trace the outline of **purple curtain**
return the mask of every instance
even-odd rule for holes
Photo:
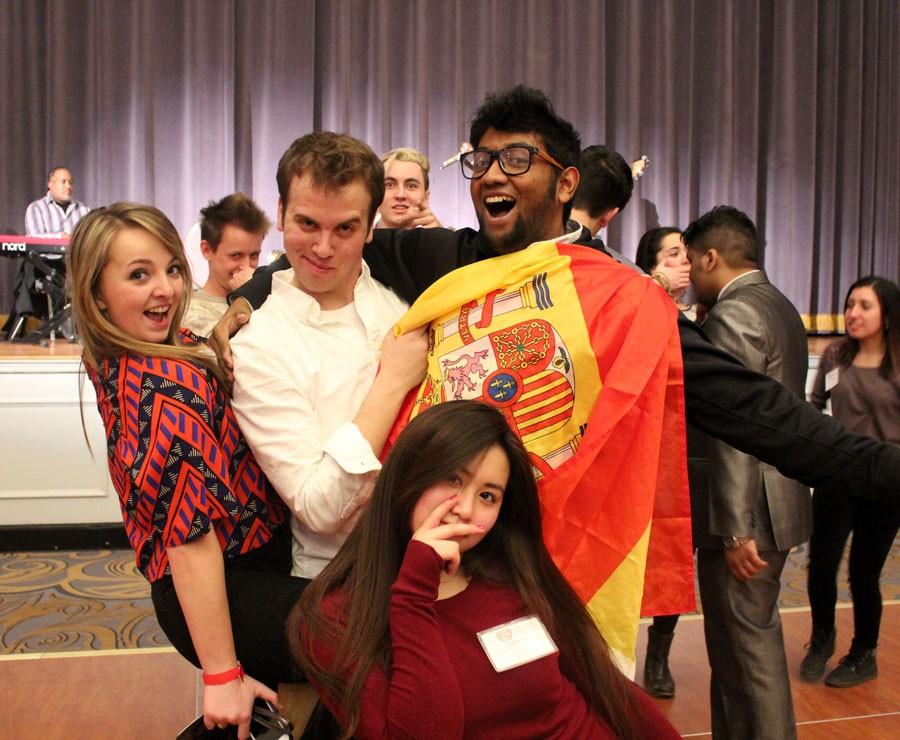
[[[291,139],[315,128],[344,131],[365,139],[378,153],[399,145],[420,148],[432,159],[432,206],[444,223],[460,226],[475,222],[466,186],[457,169],[436,170],[466,136],[470,117],[486,93],[521,82],[545,89],[587,144],[605,143],[632,159],[645,152],[653,162],[626,211],[611,225],[607,242],[632,256],[642,231],[658,224],[683,226],[718,203],[732,203],[752,215],[765,239],[765,269],[817,330],[835,328],[846,288],[857,276],[874,272],[897,280],[900,266],[900,4],[894,0],[594,0],[253,0],[0,0],[0,163],[0,230],[23,230],[26,203],[44,194],[48,167],[67,163],[76,178],[76,197],[92,206],[127,198],[156,204],[185,232],[207,201],[238,189],[249,193],[274,219],[277,201],[274,174],[279,156]],[[0,312],[7,303],[10,260],[0,260]],[[280,236],[273,230],[266,247],[278,248]]]

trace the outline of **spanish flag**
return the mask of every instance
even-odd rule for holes
[[[400,333],[428,324],[431,336],[427,375],[401,415],[394,434],[412,417],[434,404],[453,399],[479,399],[501,410],[530,453],[541,495],[545,541],[558,566],[588,606],[623,670],[633,675],[639,614],[655,614],[676,614],[695,609],[686,462],[682,364],[675,305],[655,283],[597,251],[580,246],[540,241],[521,251],[466,266],[434,283],[398,323]]]

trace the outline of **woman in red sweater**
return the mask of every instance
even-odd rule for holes
[[[589,613],[553,563],[543,543],[537,489],[528,455],[499,412],[476,401],[442,403],[415,418],[400,436],[379,477],[371,503],[336,558],[307,589],[292,614],[288,629],[295,658],[341,723],[346,737],[371,738],[605,738],[680,737],[649,698],[615,667]]]

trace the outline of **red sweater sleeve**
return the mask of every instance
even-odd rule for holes
[[[360,723],[356,735],[361,740],[372,738],[462,738],[465,718],[462,694],[438,622],[434,606],[440,579],[442,561],[435,551],[426,544],[413,540],[409,544],[397,579],[392,588],[389,620],[392,640],[392,668],[390,678],[379,669],[373,670],[366,679],[361,696]]]
[[[632,688],[639,706],[639,727],[641,736],[658,740],[679,740],[682,736],[662,713],[651,697],[639,686],[632,684]]]

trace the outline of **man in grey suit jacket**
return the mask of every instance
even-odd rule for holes
[[[790,549],[808,539],[811,529],[811,502],[808,488],[779,474],[774,468],[719,441],[704,439],[708,456],[707,485],[692,485],[692,513],[708,655],[711,668],[711,701],[713,738],[782,739],[796,736],[787,665],[777,604],[781,573]],[[721,205],[693,222],[683,234],[691,264],[691,279],[700,301],[711,309],[703,328],[712,342],[757,371],[773,378],[802,398],[808,364],[806,334],[797,310],[759,268],[756,229],[751,219],[736,209]]]

